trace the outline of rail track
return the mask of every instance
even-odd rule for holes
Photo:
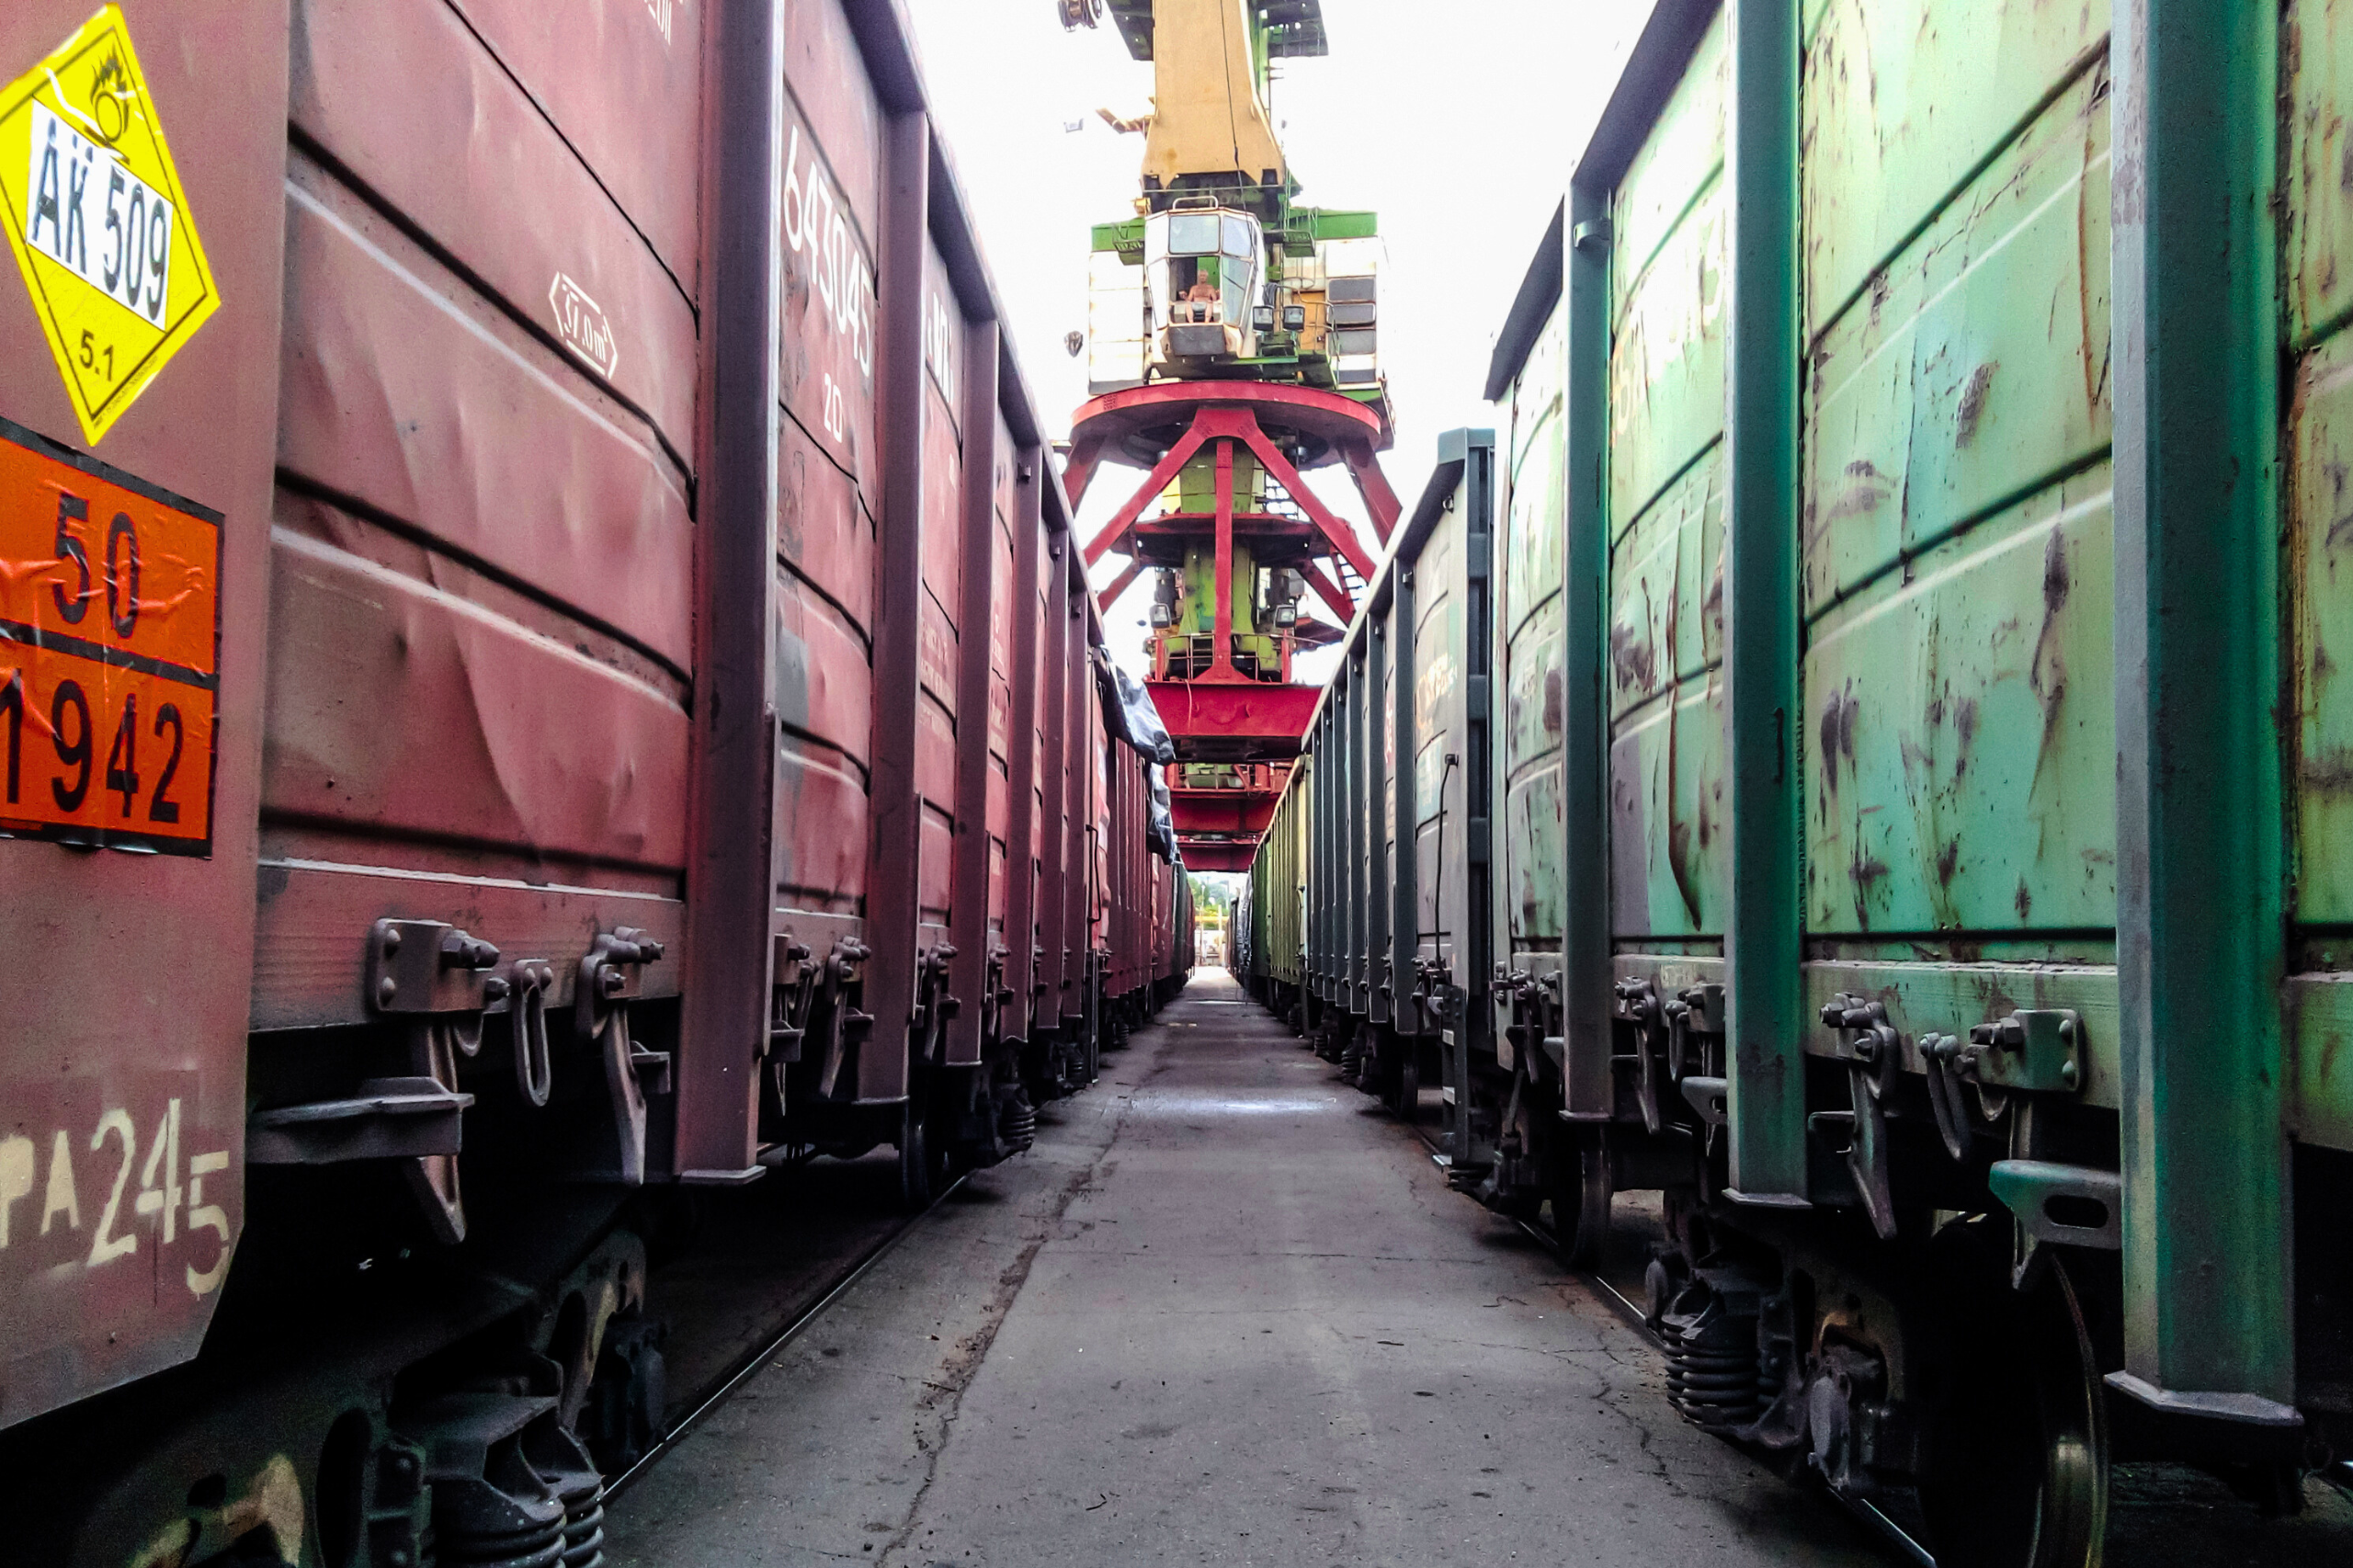
[[[717,1376],[706,1379],[684,1404],[684,1414],[668,1423],[662,1436],[642,1454],[605,1479],[607,1503],[620,1497],[678,1446],[772,1359],[819,1320],[877,1266],[926,1217],[963,1188],[972,1174],[967,1171],[949,1181],[924,1209],[876,1222],[875,1233],[859,1244],[848,1257],[834,1259],[821,1270],[814,1297],[793,1291],[798,1302],[748,1349],[731,1358]],[[812,1281],[797,1281],[806,1290]]]

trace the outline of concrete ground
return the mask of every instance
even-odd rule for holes
[[[1207,971],[1081,1097],[1048,1109],[1035,1151],[976,1176],[610,1510],[608,1544],[615,1564],[685,1568],[871,1561],[908,1568],[1079,1563],[1383,1564],[1892,1563],[1895,1557],[1847,1517],[1682,1423],[1665,1403],[1658,1354],[1522,1233],[1449,1190],[1414,1133],[1381,1114],[1218,972]]]

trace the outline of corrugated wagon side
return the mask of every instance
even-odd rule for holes
[[[1503,335],[1490,385],[1513,430],[1501,564],[1504,810],[1498,1025],[1521,1040],[1513,1096],[1550,1128],[1532,1165],[1495,1149],[1483,1197],[1522,1212],[1546,1199],[1570,1256],[1597,1256],[1615,1189],[1663,1191],[1667,1233],[1647,1287],[1678,1404],[1701,1426],[1810,1460],[1847,1498],[1908,1517],[1942,1561],[2096,1561],[2111,1459],[2144,1455],[2234,1465],[2279,1502],[2346,1437],[2342,1249],[2329,1239],[2353,1176],[2336,1067],[2332,735],[2331,403],[2342,24],[2322,6],[2268,16],[2157,0],[2108,9],[1904,3],[1808,7],[1662,5],[1634,51]]]
[[[0,914],[29,963],[1,980],[13,1026],[0,1051],[0,1412],[12,1472],[54,1488],[28,1549],[42,1561],[118,1563],[168,1536],[191,1563],[231,1546],[291,1561],[409,1562],[429,1528],[445,1558],[593,1561],[600,1481],[655,1435],[662,1360],[648,1257],[694,1186],[746,1184],[786,1159],[894,1146],[903,1199],[1029,1145],[1035,1098],[1089,1080],[1107,967],[1150,994],[1174,911],[1137,845],[1144,815],[1112,812],[1093,671],[1101,624],[1069,540],[1070,512],[893,4],[601,1],[558,15],[515,0],[302,0],[220,16],[171,0],[100,11],[36,0],[0,19],[8,232],[28,288],[0,306],[0,654],[7,750]]]

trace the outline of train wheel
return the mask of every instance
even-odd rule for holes
[[[903,1108],[897,1163],[900,1204],[908,1211],[918,1212],[928,1206],[934,1195],[933,1167],[923,1094],[911,1092]]]
[[[1399,1118],[1409,1126],[1417,1124],[1419,1114],[1420,1078],[1417,1047],[1409,1040],[1405,1044],[1396,1080],[1394,1109]]]
[[[2036,1289],[2021,1297],[2002,1281],[1978,1292],[1980,1312],[1956,1314],[1962,1336],[1954,1370],[1954,1402],[1940,1421],[1920,1499],[1939,1568],[2097,1568],[2103,1553],[2109,1479],[2103,1387],[2078,1300],[2061,1263],[2053,1257]]]
[[[1563,1261],[1572,1267],[1589,1268],[1598,1264],[1610,1227],[1613,1189],[1607,1153],[1599,1148],[1573,1148],[1560,1162],[1563,1174],[1553,1196],[1555,1245]]]

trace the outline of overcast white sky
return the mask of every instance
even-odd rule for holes
[[[1495,411],[1481,400],[1491,346],[1626,51],[1651,7],[1647,0],[1324,0],[1330,55],[1279,62],[1273,113],[1306,204],[1376,210],[1390,259],[1381,291],[1381,349],[1396,414],[1396,445],[1382,460],[1392,485],[1409,505],[1426,480],[1440,431],[1495,423]],[[1063,335],[1085,328],[1088,227],[1131,214],[1143,139],[1116,134],[1095,115],[1098,106],[1130,117],[1147,110],[1153,68],[1130,59],[1113,26],[1065,33],[1054,0],[909,0],[937,117],[975,213],[1017,354],[1050,431],[1062,436],[1086,393],[1084,361],[1065,353]],[[1085,535],[1142,481],[1133,470],[1106,469],[1081,510]],[[1133,661],[1145,597],[1142,585],[1105,614],[1115,653]],[[1314,473],[1318,494],[1353,521],[1362,513],[1343,470]]]

